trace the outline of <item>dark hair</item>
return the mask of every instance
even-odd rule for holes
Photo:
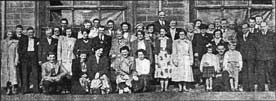
[[[16,29],[19,28],[23,29],[23,26],[21,25],[16,25]]]
[[[255,17],[250,17],[249,20],[253,20],[256,21]]]
[[[90,32],[90,30],[88,29],[82,29],[81,33],[86,32],[87,32],[88,35]]]
[[[62,18],[60,21],[61,24],[62,21],[66,21],[67,25],[68,24],[68,20],[66,18]]]
[[[193,24],[194,24],[195,27],[196,23],[196,22],[200,21],[202,24],[202,20],[200,19],[196,19]]]
[[[56,56],[56,53],[52,51],[49,51],[47,54],[47,56],[54,55]]]
[[[181,33],[179,32],[184,32],[186,36],[187,34],[187,32],[183,29],[182,29],[178,32]]]
[[[114,23],[112,24],[116,23],[112,20],[108,20],[107,23],[107,24],[110,23]]]
[[[53,26],[53,31],[54,33],[54,29],[57,28],[59,29],[59,33],[61,33],[61,28],[59,26],[55,26],[54,28]]]
[[[100,25],[99,28],[104,28],[105,30],[105,26]]]
[[[143,36],[145,36],[145,32],[140,30],[136,32],[136,36],[138,36],[139,31]]]
[[[128,30],[132,29],[131,28],[131,26],[128,22],[125,22],[121,23],[120,27],[121,25],[121,29],[123,25],[126,24],[128,26]]]
[[[205,24],[201,24],[199,27],[199,29],[208,29],[208,26]]]
[[[4,39],[8,38],[7,37],[7,33],[10,32],[12,33],[12,35],[11,39],[16,39],[16,35],[14,31],[8,30],[10,31],[6,31],[6,33],[4,35]]]
[[[104,48],[103,45],[99,44],[94,47],[94,51],[97,51],[99,49]]]
[[[210,25],[214,25],[215,28],[215,24],[214,23],[210,23],[209,25],[208,23],[208,29]]]
[[[92,26],[92,22],[89,20],[84,20],[83,24],[90,23]]]
[[[96,18],[92,20],[94,21],[93,22],[97,20],[100,22],[100,19]]]
[[[159,12],[158,10],[158,15],[162,12],[166,13],[165,12],[165,11],[160,10]]]
[[[175,21],[177,26],[177,21],[176,19],[172,19],[171,18],[170,23],[173,21]]]
[[[264,18],[260,15],[256,15],[255,18],[258,17]]]
[[[129,47],[128,46],[124,46],[120,48],[120,52],[122,52],[124,50],[130,51]]]
[[[154,28],[154,24],[148,24],[146,27],[146,28],[148,31],[149,27],[153,26]]]
[[[136,51],[136,56],[138,56],[138,53],[141,52],[145,55],[148,53],[143,49],[140,49]]]
[[[65,30],[65,31],[70,29],[72,32],[72,28],[71,27],[67,27]]]
[[[215,33],[219,31],[220,33],[221,38],[223,33],[220,29],[216,29],[215,31],[214,29],[213,35],[215,35]]]
[[[223,18],[225,19],[221,19],[221,22],[224,21],[228,22],[227,19]]]
[[[34,30],[34,28],[33,27],[29,27],[28,26],[27,31],[30,30]]]

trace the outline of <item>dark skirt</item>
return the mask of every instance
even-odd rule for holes
[[[203,69],[203,76],[202,74],[203,78],[205,78],[214,77],[215,75],[215,71],[214,66],[204,66]]]

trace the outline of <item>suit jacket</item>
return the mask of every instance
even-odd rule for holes
[[[42,80],[48,77],[63,76],[65,76],[67,73],[66,69],[64,68],[62,64],[56,63],[53,65],[52,66],[50,62],[46,62],[44,63],[43,63],[41,67],[42,67]]]
[[[179,28],[176,28],[176,32],[173,40],[176,40],[180,38],[179,36],[179,32],[183,29]],[[172,37],[170,30],[171,29],[166,30],[168,31],[167,35],[169,38],[173,38]]]
[[[256,48],[255,41],[256,43],[256,38],[254,34],[254,33],[249,32],[247,37],[245,41],[243,35],[241,32],[238,38],[237,36],[238,42],[238,47],[237,47],[240,52],[242,56],[242,59],[245,60],[252,60],[256,59]]]
[[[53,52],[56,53],[57,51],[58,40],[53,38],[52,37],[51,44],[49,44],[47,38],[43,38],[41,39],[40,39],[38,47],[38,60],[41,61],[42,61],[42,63],[47,61],[47,55],[49,52]]]
[[[93,40],[93,46],[92,44],[93,48],[97,46],[97,45],[101,45],[104,46],[103,50],[103,54],[104,56],[108,56],[111,48],[112,38],[110,36],[104,35],[104,39],[102,42],[99,37],[100,36],[95,37],[91,40]]]
[[[199,59],[201,59],[201,58],[207,51],[206,45],[211,42],[209,40],[209,39],[206,33],[203,37],[201,33],[198,34],[196,34],[195,33],[194,38],[192,41],[193,49],[194,53],[198,53],[199,55]]]
[[[165,28],[167,31],[169,28],[169,21],[166,21],[165,19],[165,25],[163,27],[160,23],[158,19],[157,21],[153,22],[154,26],[155,33],[156,32],[160,32],[161,27],[162,28]]]
[[[26,55],[28,48],[28,46],[29,38],[21,38],[19,41],[18,51],[19,55],[19,59],[21,60],[25,60],[23,59],[29,56]],[[39,39],[34,37],[34,45],[33,43],[34,47],[34,53],[35,51],[37,55],[38,49]],[[36,58],[38,57],[33,57]]]
[[[171,38],[169,38],[167,37],[166,47],[165,50],[166,50],[168,54],[172,54],[172,43],[173,43]],[[161,49],[160,45],[161,41],[160,39],[156,39],[155,43],[155,47],[156,46],[154,50],[155,50],[155,54],[158,55],[159,54]]]
[[[256,42],[257,56],[257,60],[275,60],[276,58],[276,37],[275,32],[269,31],[267,31],[266,35],[263,35],[260,30],[260,32],[258,33],[256,33],[256,40],[257,38]]]
[[[146,46],[146,50],[145,50],[147,53],[146,57],[151,61],[152,64],[153,61],[153,51],[152,47],[153,47],[151,43],[151,41],[149,41],[143,40]],[[131,56],[133,56],[137,58],[137,56],[135,54],[138,49],[138,40],[139,39],[135,40],[131,43],[131,49],[132,53],[131,51]]]
[[[73,52],[76,56],[79,55],[79,52],[86,52],[90,54],[88,55],[92,55],[93,54],[92,47],[93,44],[92,39],[88,39],[88,43],[86,43],[85,44],[84,39],[79,39],[77,40],[76,41],[76,42],[74,46]]]
[[[89,57],[87,63],[87,72],[88,76],[90,79],[94,79],[95,74],[98,72],[100,73],[100,76],[104,74],[106,74],[109,78],[110,72],[109,73],[110,69],[109,71],[110,68],[110,59],[109,61],[108,57],[104,56],[100,57],[99,62],[98,64],[97,61],[97,60],[95,55],[93,55]]]

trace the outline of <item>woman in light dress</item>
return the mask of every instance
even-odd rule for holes
[[[14,37],[15,35],[10,31],[9,30],[6,34],[6,38],[3,40],[1,40],[1,55],[2,53],[1,62],[1,88],[4,87],[8,88],[7,89],[6,93],[9,94],[17,93],[16,90],[17,88],[15,87],[18,83],[16,69],[16,67],[19,61],[18,60],[19,58],[17,50],[18,46],[18,40],[15,40]]]
[[[176,82],[178,83],[179,91],[188,91],[186,88],[186,84],[194,81],[192,68],[191,66],[193,63],[193,54],[192,45],[191,41],[187,38],[185,31],[180,31],[179,36],[180,34],[180,39],[176,40],[173,44],[173,48],[172,57],[173,63],[175,66],[172,72],[172,81]]]

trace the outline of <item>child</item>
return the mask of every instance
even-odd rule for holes
[[[139,49],[136,53],[138,57],[139,58],[135,59],[135,61],[136,65],[135,65],[137,73],[139,76],[139,77],[143,83],[142,88],[143,88],[142,90],[144,93],[147,89],[148,83],[150,76],[150,67],[151,65],[150,60],[146,59],[145,56],[147,54],[145,50],[141,49]]]
[[[88,74],[82,74],[81,78],[79,80],[81,87],[84,88],[87,93],[89,92],[89,85],[90,81],[87,75]]]
[[[102,94],[106,94],[110,93],[111,89],[109,80],[107,76],[105,75],[104,75],[100,77],[101,82],[102,80],[101,92]]]
[[[101,94],[101,89],[100,89],[102,85],[102,81],[100,79],[100,75],[101,74],[97,73],[96,72],[95,77],[91,82],[90,87],[90,93],[93,94]]]
[[[236,46],[236,43],[235,42],[231,42],[229,45],[229,49],[225,54],[224,58],[223,65],[224,66],[226,71],[228,71],[230,79],[230,87],[232,91],[237,91],[238,89],[238,76],[240,75],[238,75],[242,68],[243,63],[242,61],[242,57],[240,53],[241,52],[239,52],[235,50]]]
[[[118,83],[119,94],[123,94],[124,92],[131,93],[131,91],[130,87],[132,86],[131,83],[129,75],[125,75],[119,79],[122,79],[120,81],[122,82]]]
[[[219,61],[217,56],[212,53],[213,52],[212,49],[211,45],[209,44],[207,48],[208,49],[206,54],[203,55],[200,65],[200,71],[203,72],[203,78],[205,78],[206,88],[207,91],[212,91],[213,81],[213,77],[215,77],[215,72],[218,72],[219,70]]]
[[[132,93],[133,90],[134,92],[139,90],[141,86],[140,83],[141,85],[140,81],[139,83],[138,72],[134,70],[132,70],[130,75],[126,75],[123,77],[124,81],[124,82],[119,83],[118,86],[119,90],[119,94],[122,94],[126,92],[127,93]]]

